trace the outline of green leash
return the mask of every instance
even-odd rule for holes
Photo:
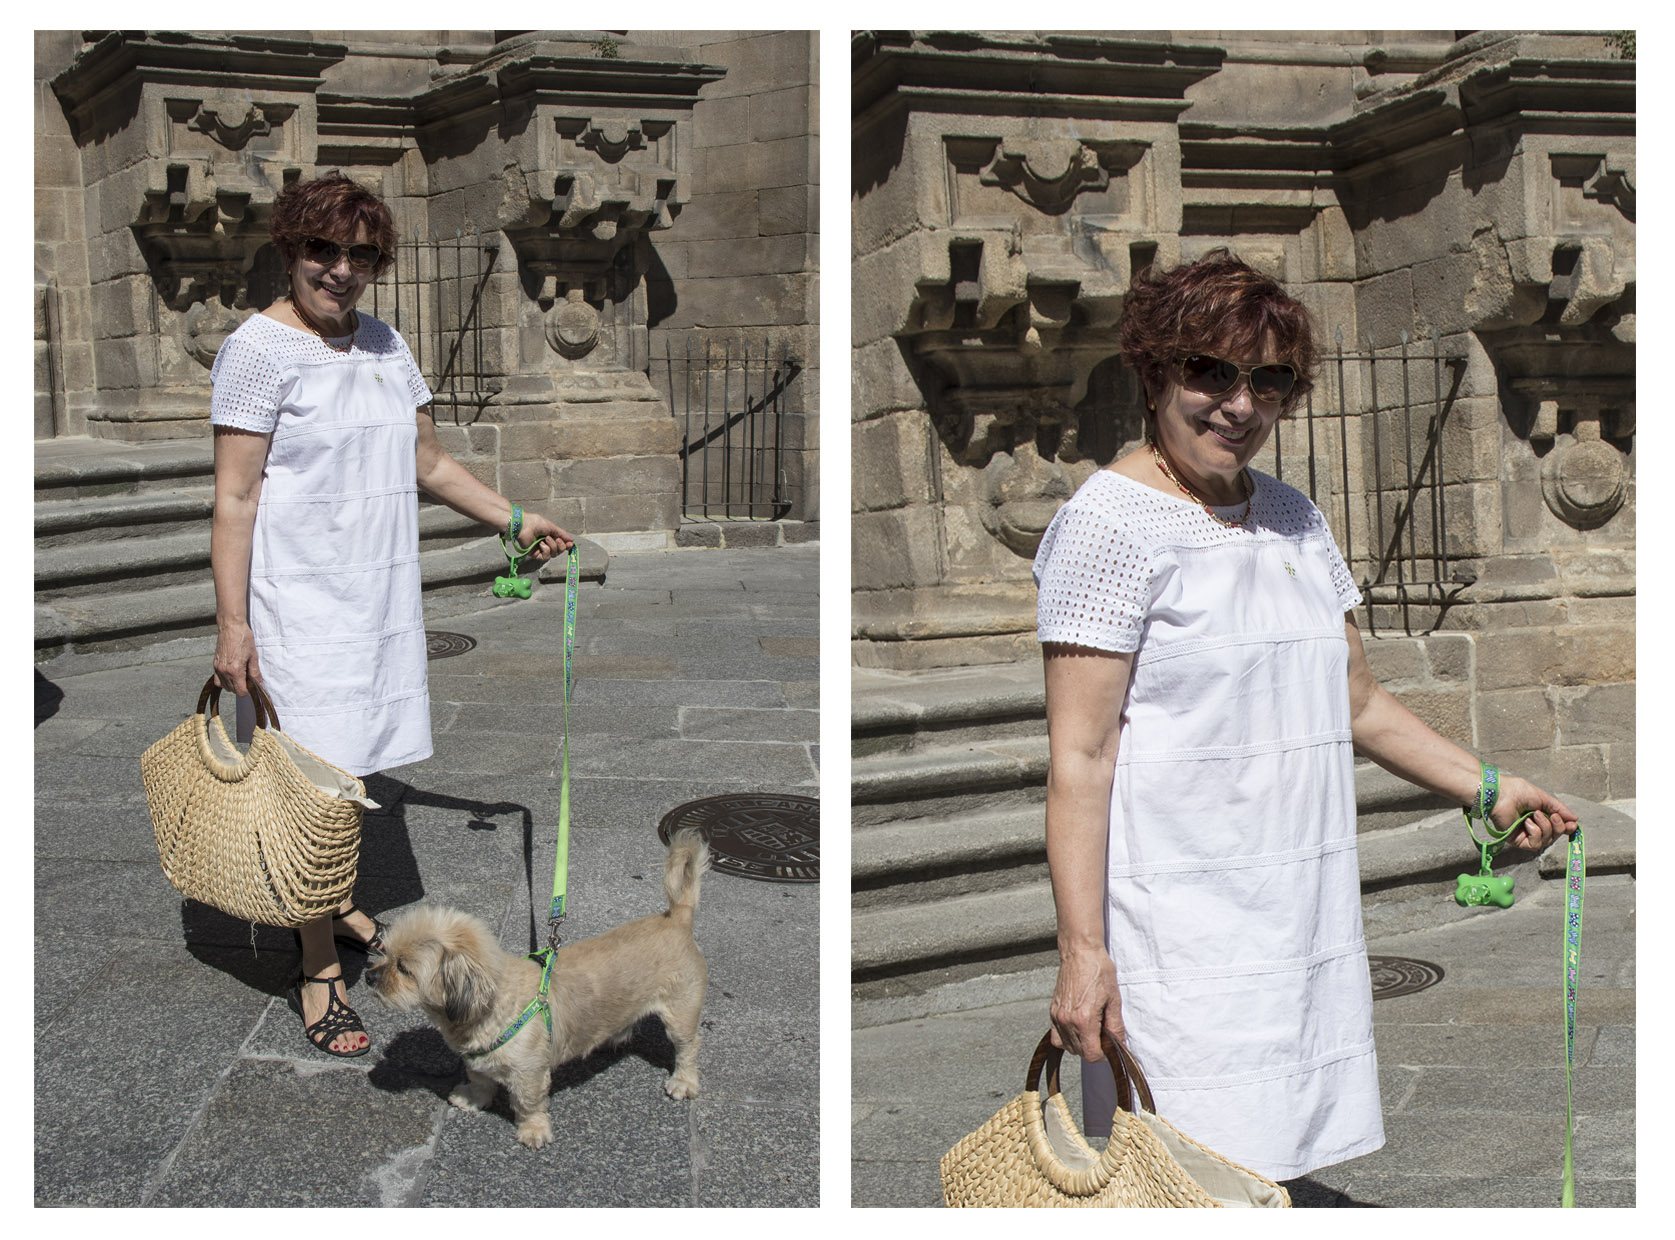
[[[1563,1164],[1562,1208],[1572,1208],[1576,1204],[1572,1150],[1573,1120],[1573,1076],[1576,1012],[1585,874],[1583,833],[1579,825],[1569,844],[1567,868],[1566,918],[1563,953],[1566,1079],[1566,1125]]]
[[[1585,853],[1583,833],[1579,825],[1567,848],[1566,916],[1562,942],[1562,984],[1565,1032],[1566,1110],[1561,1207],[1573,1208],[1575,1204],[1573,1149],[1574,1110],[1573,1103],[1573,1080],[1576,1012],[1585,874]],[[1491,873],[1491,863],[1506,841],[1531,814],[1522,815],[1504,831],[1495,828],[1489,816],[1499,795],[1499,768],[1484,762],[1475,806],[1462,809],[1468,830],[1479,849],[1479,873],[1458,875],[1455,896],[1456,902],[1464,906],[1494,905],[1505,909],[1514,903],[1512,876],[1496,876]],[[1483,823],[1485,839],[1478,836],[1475,821]]]
[[[569,732],[570,705],[573,687],[573,654],[579,574],[579,552],[573,544],[567,553],[564,627],[562,653],[564,727],[562,747],[560,802],[552,896],[550,905],[548,946],[526,956],[542,966],[541,978],[536,996],[490,1046],[478,1051],[461,1052],[467,1061],[479,1058],[505,1045],[538,1014],[542,1016],[550,1037],[552,1030],[552,1015],[548,996],[559,939],[560,924],[566,915],[570,811]],[[521,527],[521,509],[514,508],[513,524]],[[506,537],[515,545],[517,531],[510,531]],[[521,597],[528,597],[527,583]]]

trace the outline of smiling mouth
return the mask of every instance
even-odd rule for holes
[[[1211,423],[1204,423],[1206,429],[1217,438],[1230,446],[1236,447],[1241,446],[1247,441],[1252,431],[1252,426],[1237,430]]]

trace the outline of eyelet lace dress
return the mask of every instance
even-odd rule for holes
[[[1319,510],[1297,490],[1258,472],[1247,528],[1226,528],[1193,503],[1101,469],[1058,511],[1035,557],[1039,641],[1134,653],[1108,817],[1106,945],[1116,964],[1128,1044],[1145,1071],[1162,1114],[1199,1141],[1273,1179],[1287,1179],[1377,1149],[1384,1141],[1372,1028],[1371,989],[1361,921],[1344,613],[1361,600]],[[1087,1129],[1102,1134],[1116,1103],[1109,1071],[1083,1072]]]
[[[211,423],[271,435],[252,540],[248,613],[264,679],[286,732],[305,747],[357,775],[427,758],[432,750],[418,551],[415,410],[433,399],[403,339],[385,323],[361,313],[351,349],[344,352],[258,312],[225,340],[212,367]]]

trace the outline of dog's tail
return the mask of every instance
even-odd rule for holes
[[[671,842],[664,880],[670,915],[683,918],[690,924],[699,899],[701,876],[710,866],[710,851],[701,834],[697,830],[687,829],[676,833]]]

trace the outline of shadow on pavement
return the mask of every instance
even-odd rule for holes
[[[37,727],[43,722],[55,715],[64,697],[64,691],[36,669],[34,673],[35,705],[34,723]]]
[[[1293,1208],[1382,1208],[1373,1203],[1356,1200],[1344,1191],[1330,1187],[1308,1177],[1282,1182],[1282,1186],[1291,1194]]]

